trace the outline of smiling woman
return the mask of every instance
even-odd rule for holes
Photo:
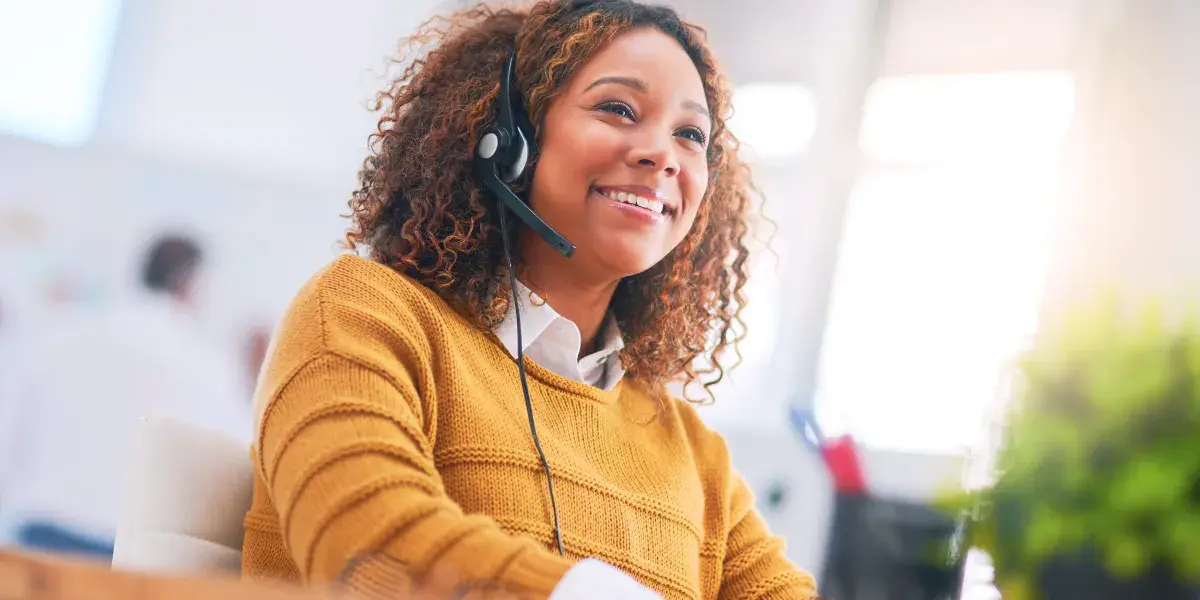
[[[745,301],[747,215],[753,202],[749,169],[736,155],[737,142],[724,126],[731,94],[710,52],[700,44],[703,32],[678,20],[671,10],[616,1],[539,3],[526,13],[471,8],[446,21],[435,20],[410,40],[418,47],[435,46],[377,98],[385,113],[361,178],[362,186],[351,202],[356,225],[348,239],[370,246],[374,258],[425,284],[483,328],[494,328],[510,310],[496,217],[471,175],[474,144],[492,116],[500,67],[516,48],[516,79],[540,145],[516,189],[529,191],[527,200],[547,223],[581,248],[572,260],[518,256],[524,282],[544,296],[602,298],[584,314],[563,314],[578,325],[585,343],[599,333],[608,308],[627,340],[621,356],[628,373],[659,384],[679,375],[690,382],[711,383],[721,379],[743,329],[737,315]],[[590,227],[592,188],[641,185],[678,215],[647,236],[623,228]],[[586,276],[586,290],[551,290],[563,269]],[[678,162],[663,170],[668,176],[645,185],[647,167],[666,157]],[[624,172],[597,172],[597,160],[630,161],[641,166]],[[522,252],[550,250],[521,237]],[[629,40],[612,49],[607,44],[624,32]],[[696,359],[703,354],[713,357],[699,371]]]
[[[467,9],[420,31],[414,40],[427,50],[379,98],[381,122],[351,205],[354,221],[348,242],[369,248],[369,258],[345,255],[314,277],[295,299],[279,329],[258,387],[255,501],[246,520],[244,567],[247,575],[322,582],[355,572],[352,582],[379,581],[383,574],[358,574],[364,554],[412,575],[449,573],[461,585],[496,583],[538,598],[807,598],[815,593],[812,580],[784,557],[783,541],[769,533],[721,438],[704,426],[689,403],[668,396],[667,381],[718,381],[725,370],[719,356],[739,340],[752,184],[724,122],[730,95],[700,32],[670,10],[625,0],[544,0],[525,10]],[[534,228],[506,236],[505,206]]]

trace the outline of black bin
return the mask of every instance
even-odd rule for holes
[[[824,570],[820,582],[822,600],[956,600],[961,593],[965,560],[964,536],[961,521],[937,509],[921,504],[862,495],[838,494],[835,501],[834,516]]]

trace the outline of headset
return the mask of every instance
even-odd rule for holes
[[[497,101],[497,120],[481,137],[477,145],[474,163],[476,172],[486,187],[490,191],[527,226],[550,245],[569,259],[575,251],[574,245],[542,220],[507,184],[515,181],[523,175],[530,155],[536,148],[533,128],[526,114],[515,83],[515,53],[508,58],[503,67]],[[501,210],[501,223],[504,227],[504,211]]]
[[[536,150],[534,132],[515,84],[515,51],[503,65],[497,101],[497,120],[484,133],[477,143],[474,161],[475,172],[485,186],[499,201],[499,218],[505,261],[509,274],[517,331],[517,363],[531,435],[545,473],[552,511],[555,541],[559,555],[564,555],[561,532],[549,465],[538,438],[524,362],[521,318],[505,208],[511,211],[531,230],[568,259],[574,254],[575,246],[541,219],[508,185],[523,176],[531,153]]]

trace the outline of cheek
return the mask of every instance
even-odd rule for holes
[[[685,199],[687,208],[686,215],[687,224],[689,228],[697,213],[700,205],[706,194],[709,181],[708,170],[702,163],[699,167],[687,170],[680,180],[681,193]]]
[[[569,153],[568,160],[577,163],[579,169],[587,171],[607,171],[612,168],[614,162],[620,162],[620,152],[622,140],[620,133],[608,125],[591,120],[580,123],[575,127],[565,147]]]
[[[614,144],[610,133],[587,123],[581,123],[571,127],[559,127],[557,131],[566,133],[547,137],[543,140],[539,162],[539,176],[543,164],[550,172],[546,183],[554,182],[544,191],[564,193],[568,192],[567,187],[575,187],[587,184],[610,163],[614,154]]]

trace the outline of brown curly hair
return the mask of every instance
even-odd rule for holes
[[[480,189],[471,168],[476,141],[493,118],[502,64],[516,50],[516,81],[539,139],[547,109],[577,69],[610,40],[633,27],[653,27],[679,41],[701,75],[713,123],[708,159],[711,181],[690,232],[676,248],[650,270],[621,280],[609,306],[627,342],[620,356],[629,376],[656,389],[668,382],[703,383],[708,397],[727,369],[720,358],[731,349],[740,362],[737,344],[746,331],[741,319],[749,251],[745,244],[754,189],[747,165],[738,158],[737,141],[724,124],[731,111],[729,88],[704,40],[704,30],[681,20],[673,10],[624,0],[544,0],[526,9],[501,9],[480,5],[428,21],[402,45],[413,59],[377,97],[372,108],[383,112],[359,177],[360,187],[349,202],[354,223],[345,238],[352,249],[367,244],[372,258],[427,285],[479,327],[490,330],[506,317],[511,294],[497,219],[498,205]],[[537,167],[534,154],[527,173]]]

